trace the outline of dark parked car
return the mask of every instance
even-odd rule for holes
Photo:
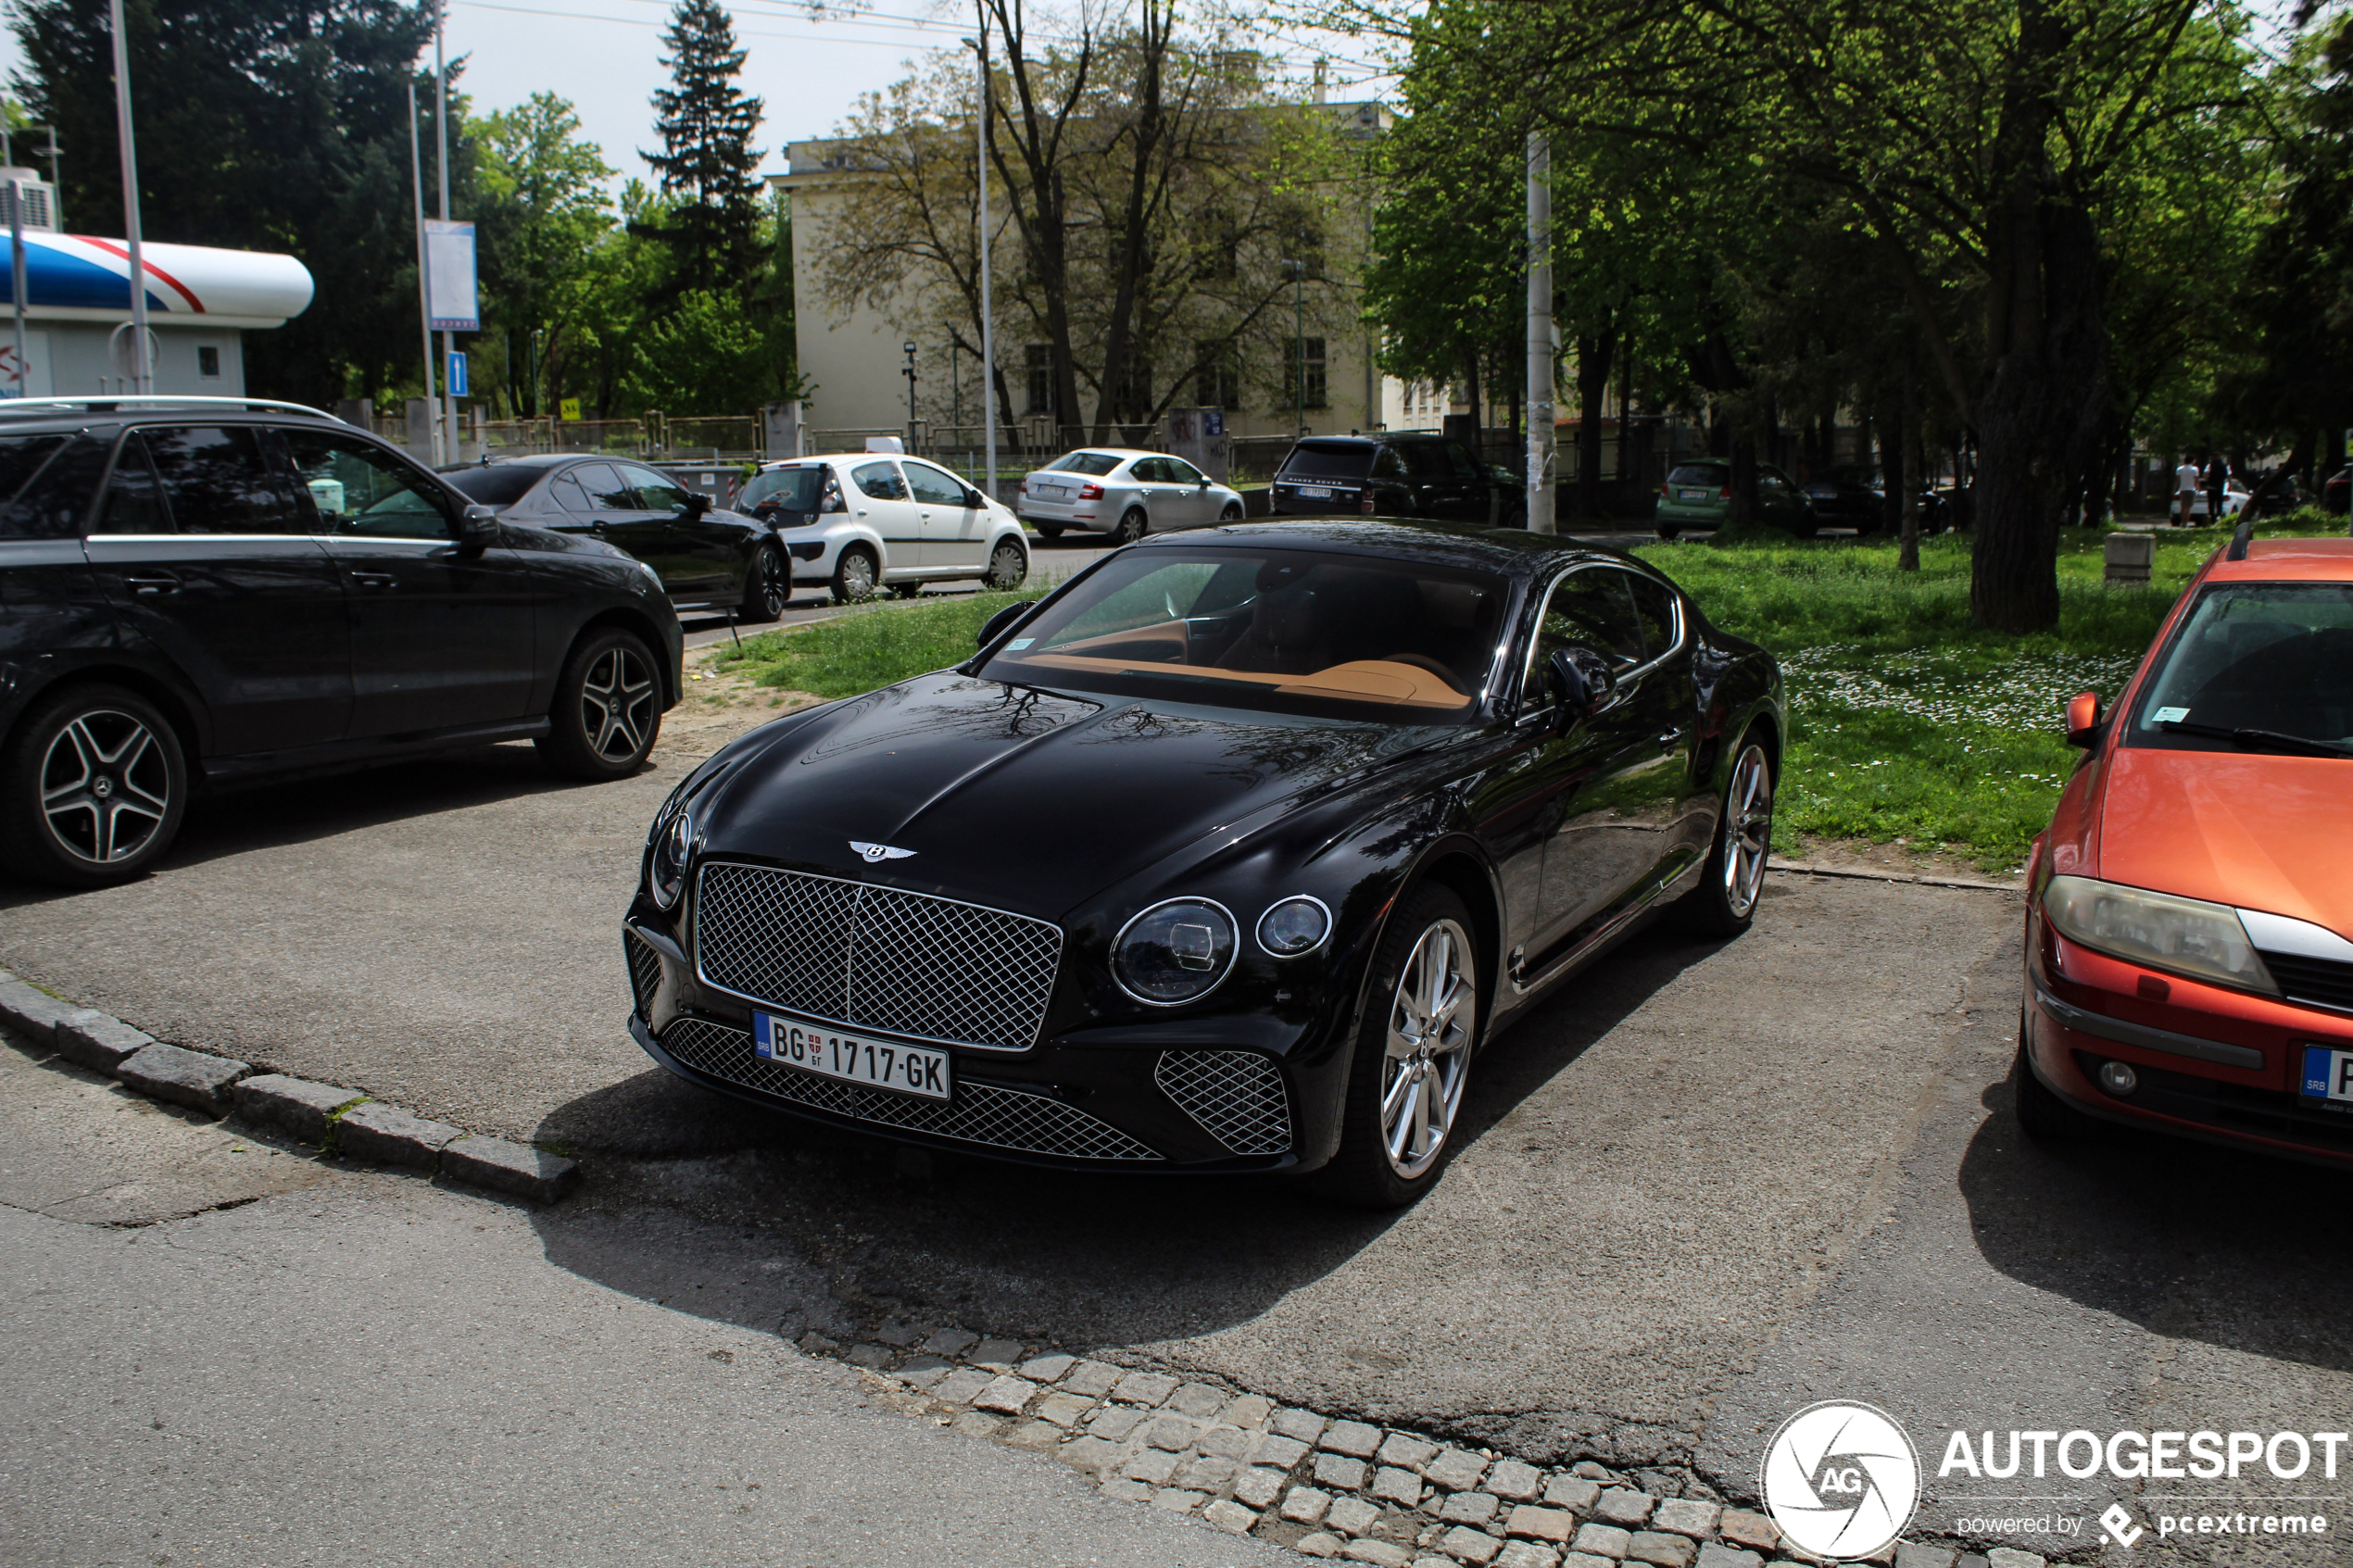
[[[0,859],[19,874],[77,885],[120,880],[147,870],[173,840],[192,790],[526,737],[560,773],[590,780],[623,777],[641,766],[679,689],[681,640],[676,616],[649,570],[596,541],[505,522],[388,445],[325,414],[291,405],[221,398],[27,398],[0,406]]]
[[[1687,528],[1717,530],[1726,525],[1731,496],[1731,466],[1723,460],[1695,460],[1679,464],[1669,471],[1654,504],[1655,531],[1661,539],[1674,540]],[[1756,490],[1762,522],[1802,538],[1812,537],[1820,523],[1805,496],[1780,469],[1759,464],[1756,475]]]
[[[1298,440],[1280,466],[1269,490],[1270,510],[1277,515],[1307,517],[1346,515],[1420,518],[1485,526],[1524,527],[1526,495],[1508,472],[1480,462],[1461,442],[1428,433],[1396,433],[1369,437],[1313,437]]]
[[[510,458],[445,470],[448,483],[511,521],[556,533],[596,537],[655,569],[674,605],[734,610],[745,621],[773,621],[781,616],[792,595],[792,575],[784,548],[766,521],[713,507],[710,495],[688,489],[647,465],[622,458],[556,454]]]
[[[1806,482],[1801,489],[1820,526],[1856,529],[1863,533],[1899,526],[1888,520],[1886,492],[1881,470],[1876,465],[1842,465]],[[1920,490],[1919,507],[1921,530],[1936,533],[1943,527],[1944,498],[1925,484]]]
[[[1369,521],[1223,527],[1150,538],[1104,558],[1042,601],[1000,611],[968,663],[780,720],[735,741],[685,779],[655,818],[624,935],[635,1038],[656,1060],[698,1085],[819,1120],[1017,1160],[1106,1171],[1317,1171],[1352,1200],[1394,1206],[1428,1189],[1453,1147],[1475,1051],[1650,913],[1676,904],[1698,928],[1729,936],[1749,926],[1760,895],[1784,724],[1780,675],[1766,652],[1718,629],[1666,578],[1633,558],[1527,533]],[[1051,835],[1007,834],[1051,802]]]

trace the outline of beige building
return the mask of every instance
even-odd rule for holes
[[[903,283],[880,304],[865,297],[846,305],[828,285],[826,264],[840,225],[859,221],[862,189],[878,177],[861,169],[838,139],[790,143],[787,172],[769,178],[791,201],[799,369],[813,388],[803,406],[804,423],[819,445],[837,450],[872,434],[912,434],[923,448],[951,453],[969,450],[981,441],[983,377],[975,355],[951,347],[946,324],[961,308],[945,289]],[[1275,447],[1297,432],[1337,433],[1438,422],[1436,416],[1409,418],[1407,388],[1374,365],[1377,338],[1360,320],[1353,297],[1370,217],[1353,199],[1332,226],[1348,232],[1327,236],[1324,275],[1303,282],[1303,310],[1287,295],[1277,334],[1252,372],[1200,375],[1174,407],[1224,406],[1229,439],[1265,438],[1237,459],[1245,470],[1265,467],[1257,446]],[[1025,341],[1030,313],[1006,295],[1008,268],[1001,253],[997,260],[997,351],[1017,428],[1000,432],[1005,452],[1059,450],[1046,344]],[[1377,137],[1391,123],[1388,109],[1368,102],[1326,105],[1350,139]],[[1304,332],[1291,332],[1295,311],[1308,318]],[[912,420],[908,370],[915,370]],[[1082,361],[1093,349],[1083,341],[1076,345]]]

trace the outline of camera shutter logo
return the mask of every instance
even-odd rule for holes
[[[1826,1401],[1802,1410],[1782,1424],[1767,1448],[1759,1489],[1770,1515],[1795,1547],[1818,1556],[1843,1559],[1869,1557],[1897,1538],[1911,1520],[1919,1499],[1921,1472],[1918,1454],[1907,1435],[1883,1411],[1854,1401]]]

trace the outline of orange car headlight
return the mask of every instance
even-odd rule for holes
[[[2061,934],[2080,945],[2145,966],[2241,988],[2279,995],[2279,988],[2253,946],[2236,911],[2229,907],[2073,875],[2052,876],[2043,895],[2045,916]]]

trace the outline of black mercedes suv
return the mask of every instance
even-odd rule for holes
[[[263,400],[161,396],[20,399],[0,405],[0,864],[27,878],[89,886],[145,872],[172,842],[192,790],[526,737],[559,774],[592,781],[623,777],[641,767],[681,686],[682,637],[676,615],[653,571],[598,540],[504,522],[386,444],[319,410]]]
[[[1481,462],[1459,441],[1425,432],[1384,432],[1372,436],[1301,437],[1286,457],[1269,488],[1269,508],[1274,515],[1309,517],[1356,515],[1424,519],[1487,526],[1525,527],[1526,496],[1507,471]]]

